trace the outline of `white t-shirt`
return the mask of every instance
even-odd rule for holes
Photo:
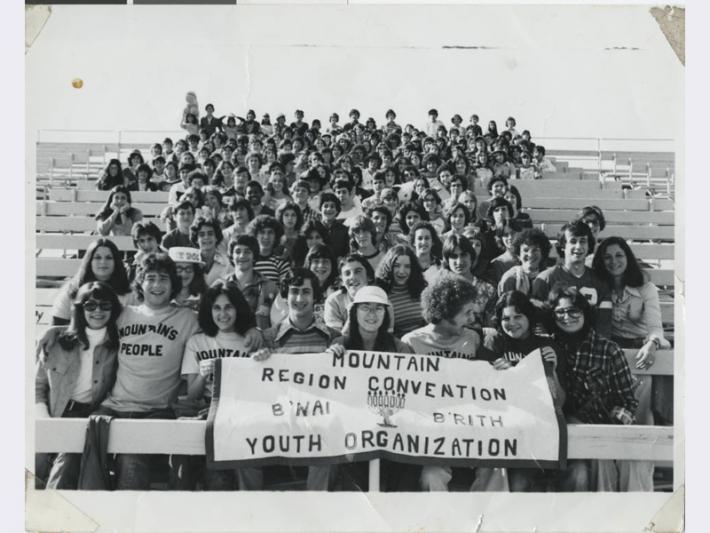
[[[144,305],[126,307],[117,320],[119,339],[118,367],[115,385],[102,405],[123,412],[142,412],[169,407],[176,399],[180,380],[180,373],[186,342],[198,329],[196,314],[191,309],[168,306],[159,310],[153,310]]]
[[[105,338],[107,327],[95,330],[87,328],[86,333],[89,343],[89,347],[85,350],[82,349],[80,353],[80,363],[79,372],[71,395],[71,399],[77,402],[84,403],[91,403],[93,395],[92,392],[92,383],[94,360],[93,362],[94,350]]]
[[[247,350],[244,337],[236,332],[220,332],[216,336],[212,337],[204,333],[196,333],[188,340],[183,358],[181,371],[182,375],[199,374],[201,364],[212,359],[230,357],[249,357],[250,353]],[[205,393],[205,399],[211,399],[213,391],[214,378],[211,374],[206,380]]]
[[[474,331],[466,328],[461,335],[445,342],[435,333],[433,324],[429,324],[407,334],[402,337],[402,341],[413,349],[415,353],[425,355],[432,355],[453,358],[476,359],[476,355],[481,345],[481,341],[479,335]]]

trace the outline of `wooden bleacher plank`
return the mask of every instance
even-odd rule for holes
[[[96,203],[64,202],[41,201],[37,203],[37,213],[48,216],[85,215],[95,215],[100,208],[102,204]],[[141,210],[145,217],[157,217],[166,206],[165,204],[149,203],[140,203],[134,202],[133,206]]]
[[[675,271],[668,269],[645,269],[644,272],[648,274],[651,282],[660,287],[665,286],[673,286],[675,281]]]
[[[510,180],[509,184],[516,186],[523,198],[525,204],[526,198],[543,197],[568,198],[596,198],[623,199],[623,195],[621,185],[612,183],[602,188],[597,180],[547,180],[542,179],[540,180]],[[477,187],[475,191],[477,195],[485,191],[482,187]]]
[[[37,288],[33,290],[35,297],[35,307],[51,307],[58,296],[61,289],[53,288]]]
[[[575,424],[568,424],[568,459],[629,459],[659,461],[669,461],[673,459],[673,427]],[[112,422],[108,445],[108,453],[120,453],[205,455],[205,441],[206,421],[182,420],[140,420],[116,419]],[[40,453],[72,452],[79,453],[83,450],[87,420],[78,418],[44,418],[35,420],[35,452]]]
[[[528,197],[524,195],[522,195],[524,209],[570,209],[578,210],[590,205],[596,205],[602,209],[605,213],[612,210],[621,211],[635,211],[644,212],[649,211],[649,199],[606,198],[591,196],[578,196],[561,199],[553,195],[546,196],[538,195]]]
[[[670,324],[674,322],[674,311],[675,311],[673,302],[661,302],[660,306],[661,312],[662,323],[666,324]]]
[[[53,201],[72,202],[91,202],[103,204],[107,199],[109,195],[109,191],[90,190],[85,190],[70,188],[64,188],[50,187],[48,191],[49,193],[49,200]],[[132,191],[131,196],[133,204],[152,203],[159,203],[166,205],[168,201],[168,192],[136,191]]]
[[[604,213],[607,224],[641,224],[674,225],[674,212],[670,211],[620,211],[606,210]],[[524,209],[530,216],[535,223],[542,223],[559,222],[564,223],[572,220],[576,218],[578,214],[578,210],[572,209]]]
[[[60,250],[86,250],[90,244],[100,236],[94,235],[79,234],[73,235],[51,234],[37,234],[36,239],[35,248],[39,250],[51,249]],[[117,246],[122,251],[136,251],[131,236],[111,236],[110,238]]]
[[[623,236],[626,240],[649,241],[675,241],[674,233],[675,231],[675,226],[627,225],[608,225],[598,238],[602,239],[611,236]],[[540,225],[548,238],[556,239],[559,231],[563,224],[546,224]]]
[[[55,232],[91,232],[96,230],[97,223],[93,217],[59,216],[35,216],[36,231]]]
[[[624,352],[631,370],[634,375],[673,375],[673,350],[658,350],[654,355],[655,360],[653,365],[649,368],[643,369],[636,369],[636,355],[639,351],[635,349],[625,349]]]
[[[80,259],[58,258],[52,258],[40,257],[36,259],[36,275],[39,277],[68,277],[72,276],[78,271],[81,261]]]

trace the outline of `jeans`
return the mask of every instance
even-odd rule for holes
[[[476,470],[475,479],[470,488],[471,491],[478,492],[488,492],[509,491],[506,469],[502,468],[479,467],[474,470]],[[420,482],[422,490],[427,491],[448,491],[448,485],[452,478],[452,467],[433,465],[426,465],[422,467]]]
[[[73,453],[58,453],[52,462],[51,466],[47,479],[46,488],[60,490],[76,490],[77,488],[81,461],[81,454]],[[90,404],[81,404],[70,401],[61,418],[85,418],[89,416],[92,410]]]
[[[141,454],[118,454],[116,460],[116,473],[117,477],[116,488],[120,490],[149,490],[151,481],[151,471],[154,466],[166,461],[167,456],[163,455]],[[103,406],[96,409],[95,414],[109,415],[117,419],[175,419],[174,412],[170,408],[159,409],[143,412],[121,412]]]

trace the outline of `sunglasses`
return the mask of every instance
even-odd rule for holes
[[[567,314],[571,318],[578,318],[582,316],[583,312],[579,309],[575,307],[568,307],[570,308],[556,309],[554,312],[555,316],[560,319],[563,319]]]
[[[112,306],[111,302],[105,301],[101,301],[99,302],[91,300],[83,304],[83,308],[85,311],[94,312],[97,308],[103,311],[112,311]]]

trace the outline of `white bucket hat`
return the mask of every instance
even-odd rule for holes
[[[353,304],[366,303],[374,303],[389,306],[391,305],[387,295],[383,289],[377,286],[365,286],[357,291],[353,299]]]

